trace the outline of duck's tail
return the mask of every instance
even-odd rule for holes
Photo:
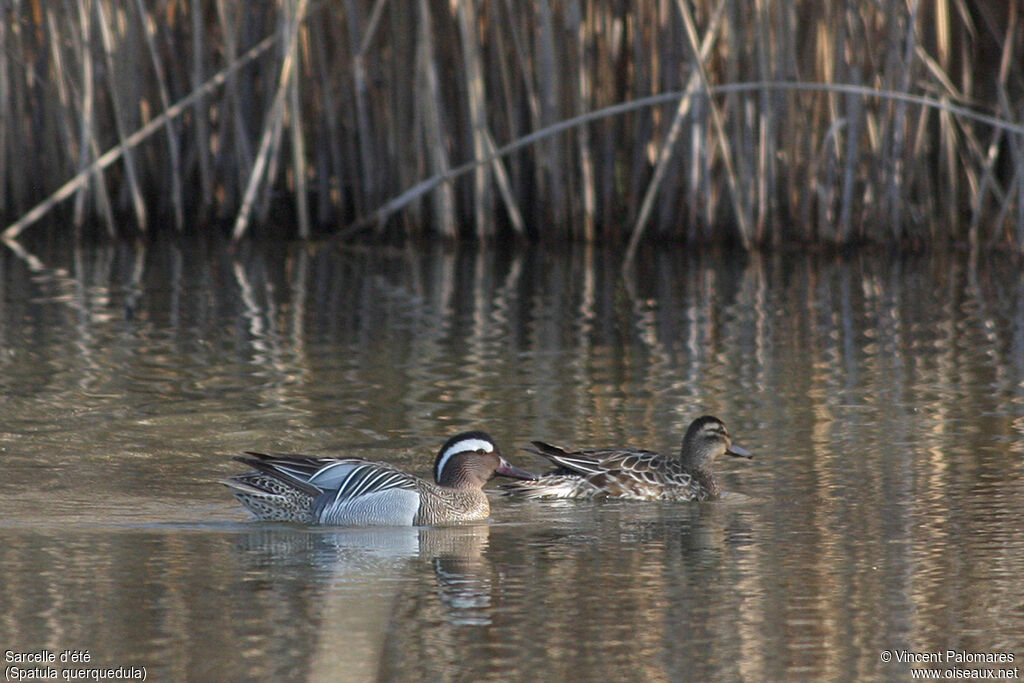
[[[237,457],[233,459],[251,466],[253,470],[220,480],[244,506],[258,519],[266,521],[280,521],[309,523],[313,521],[313,503],[322,491],[291,473],[275,466],[273,457],[254,453],[252,457]]]

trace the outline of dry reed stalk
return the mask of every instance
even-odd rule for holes
[[[80,171],[49,196],[7,227],[0,237],[6,240],[15,240],[24,229],[38,221],[62,201],[83,188],[94,174],[102,181],[101,171],[108,167],[122,157],[125,149],[136,146],[161,129],[168,120],[175,118],[202,97],[224,84],[229,76],[264,53],[269,48],[277,42],[277,36],[270,36],[251,48],[228,69],[224,69],[179,101],[169,109],[153,119],[127,138],[123,143],[107,151]],[[83,149],[88,149],[89,140],[83,142]],[[83,125],[83,131],[88,129]]]
[[[525,238],[527,236],[525,224],[519,204],[513,189],[510,177],[503,159],[496,154],[497,145],[489,128],[485,140],[487,145],[486,156],[492,160],[492,170],[498,189],[508,213],[509,224],[516,236]],[[496,51],[499,58],[497,79],[501,86],[503,100],[507,102],[514,101],[511,79],[510,64],[506,56],[502,36],[500,32],[495,36],[498,43]],[[509,131],[517,130],[517,119],[507,106],[503,111],[505,115],[504,126]]]
[[[171,201],[175,225],[179,232],[184,229],[184,213],[182,183],[182,170],[180,158],[180,143],[171,121],[169,119],[165,128],[168,152],[170,159]],[[142,27],[155,76],[161,106],[164,111],[171,106],[171,101],[167,79],[155,40],[155,27],[154,18],[147,15],[141,0],[134,0],[139,20]]]
[[[649,221],[655,197],[659,193],[686,117],[691,108],[693,94],[700,83],[699,69],[695,66],[685,87],[668,132],[659,152],[653,175],[643,198],[638,216],[635,222],[625,254],[625,264],[632,262]],[[707,58],[718,35],[725,2],[722,0],[718,5],[703,39],[696,53],[696,59],[703,63]]]
[[[1004,141],[1004,130],[995,129],[982,162],[980,185],[972,203],[972,214],[968,232],[968,241],[972,248],[977,248],[979,241],[978,231],[983,215],[982,209],[988,194],[996,194],[995,166],[999,158],[1000,149]],[[1005,117],[1012,117],[1012,107],[1007,90],[1007,83],[1012,62],[1016,57],[1012,48],[1014,36],[1016,32],[1019,12],[1017,0],[1012,0],[1007,7],[1008,18],[1003,40],[1002,51],[996,84],[998,101],[996,114]],[[1005,142],[1009,146],[1016,170],[1015,183],[1021,193],[1020,198],[1024,198],[1024,175],[1021,171],[1024,154],[1021,141],[1017,137],[1011,136]],[[989,245],[993,244],[998,238],[999,232],[998,227],[1009,213],[1014,194],[1011,190],[1005,194],[998,211]],[[1024,245],[1021,239],[1024,235],[1024,211],[1018,213],[1018,222],[1015,232],[1018,245]],[[1018,201],[1018,205],[1024,205]]]
[[[533,78],[524,78],[520,75],[532,73],[532,62],[527,51],[529,24],[524,28],[525,19],[517,3],[514,7],[511,0],[505,0],[504,5],[506,21],[511,39],[511,47],[514,58],[503,62],[504,68],[511,72],[515,66],[519,71],[512,74],[503,73],[504,92],[509,103],[513,103],[521,100],[524,114],[517,114],[511,106],[507,107],[509,137],[513,138],[523,130],[540,130],[541,112],[540,96]],[[546,183],[540,164],[540,153],[519,162],[517,175],[524,180],[521,185],[528,186],[536,183],[537,187],[533,188],[534,194],[540,194]],[[532,197],[524,197],[527,205],[531,206],[534,216],[538,213],[536,207],[532,206]],[[492,156],[498,157],[502,156],[500,150],[492,150]]]
[[[88,168],[91,161],[88,154],[92,151],[93,92],[94,84],[91,54],[91,31],[90,12],[83,2],[76,3],[81,31],[78,52],[81,58],[82,101],[79,128],[80,141],[78,146],[79,160],[78,170]],[[76,227],[81,226],[84,221],[85,205],[88,195],[84,191],[77,194],[73,212],[73,223]],[[102,185],[102,177],[97,175],[96,180],[97,189]],[[113,237],[113,223],[108,223],[109,236]]]
[[[907,106],[904,102],[897,101],[893,127],[893,148],[892,152],[893,174],[889,187],[888,198],[891,226],[897,244],[900,239],[903,226],[903,210],[902,193],[906,160],[904,155],[905,135],[908,124]],[[901,75],[901,80],[896,89],[901,92],[908,92],[910,88],[910,80],[914,71],[912,67],[914,48],[916,41],[915,27],[917,23],[919,0],[910,0],[909,8],[902,52],[895,57],[903,67],[896,72]],[[894,51],[900,46],[894,44]]]
[[[9,30],[5,21],[0,23],[0,121],[12,121],[13,112],[9,82],[10,72],[8,65]],[[8,195],[8,189],[7,164],[3,161],[8,158],[9,150],[8,142],[10,130],[7,125],[0,125],[0,206],[9,206]],[[62,91],[62,103],[66,108],[66,91]]]
[[[710,114],[723,162],[740,234],[740,241],[744,249],[748,251],[752,249],[750,222],[750,218],[740,193],[740,189],[733,165],[731,146],[725,134],[722,114],[711,98],[711,86],[700,55],[699,42],[693,17],[685,0],[677,0],[677,7],[683,19],[689,47],[692,49],[696,68],[700,76],[700,83],[708,97]]]
[[[474,160],[482,162],[488,154],[485,92],[483,72],[478,45],[479,41],[475,26],[477,19],[475,4],[470,0],[459,2],[456,12],[461,41],[465,83],[469,110],[470,143]],[[474,224],[477,237],[483,241],[494,239],[495,232],[489,164],[479,162],[473,170],[473,190]]]
[[[424,106],[416,106],[430,91],[425,68],[427,63],[426,44],[420,39],[422,10],[417,4],[415,15],[394,15],[389,23],[392,30],[414,38],[404,45],[404,64],[412,63],[413,69],[406,68],[392,73],[395,99],[379,109],[385,112],[379,128],[380,144],[391,145],[397,131],[411,132],[411,144],[404,143],[397,146],[392,175],[382,170],[381,181],[382,198],[373,203],[378,206],[390,192],[410,185],[431,172],[432,156],[437,150],[428,149],[426,142],[428,133],[426,116],[441,116],[441,112],[424,112]],[[437,235],[438,217],[433,212],[445,198],[438,195],[412,202],[397,222],[406,236],[419,237],[428,226]],[[447,155],[449,150],[445,148],[442,152]],[[383,231],[384,225],[376,226]],[[368,213],[375,207],[369,206]]]
[[[1024,125],[1015,124],[953,104],[916,95],[875,90],[866,86],[786,81],[739,83],[711,86],[710,96],[766,90],[776,90],[798,92],[822,92],[855,95],[865,98],[878,98],[884,100],[899,100],[907,103],[930,108],[1003,129],[1012,134],[1024,137]],[[620,104],[610,106],[562,121],[524,136],[496,150],[494,156],[502,157],[540,141],[576,127],[631,112],[676,101],[683,97],[684,93],[676,91],[646,97]],[[478,161],[470,161],[440,174],[427,178],[387,201],[371,214],[356,221],[336,234],[336,238],[348,237],[365,229],[371,225],[379,225],[411,202],[434,189],[472,170]],[[826,138],[833,137],[831,132]]]
[[[306,159],[307,159],[302,128],[302,109],[300,104],[299,87],[300,78],[296,77],[290,79],[289,88],[289,127],[291,131],[292,164],[295,182],[294,190],[300,238],[309,239],[312,233],[309,218]],[[293,14],[287,18],[300,27],[298,31],[303,31],[301,24],[301,16]],[[292,11],[296,9],[294,0],[287,5]],[[308,45],[308,40],[303,42]]]
[[[517,202],[512,190],[510,181],[500,156],[496,154],[497,149],[489,131],[485,131],[485,136],[484,140],[486,147],[484,151],[484,161],[490,161],[496,183],[509,215],[510,226],[516,235],[520,237],[526,237],[525,224]]]
[[[285,130],[287,86],[281,92],[282,97],[280,106],[269,120],[269,128],[264,128],[264,134],[269,134],[269,144],[264,148],[261,143],[260,151],[265,157],[264,169],[262,173],[262,179],[258,184],[263,186],[264,191],[259,192],[257,188],[252,211],[252,215],[258,223],[265,223],[270,211],[270,203],[274,190],[275,183],[280,176],[279,169],[283,161],[281,151],[284,130]],[[253,170],[261,161],[257,157],[257,162]]]
[[[707,168],[702,168],[702,164],[706,161],[706,156],[700,153],[704,127],[700,125],[702,102],[697,101],[694,108],[695,114],[690,120],[688,142],[690,152],[687,167],[688,171],[684,178],[684,193],[685,203],[688,208],[685,235],[687,241],[696,242],[700,227],[701,205],[700,197],[706,196],[706,185],[710,175]],[[709,208],[705,205],[705,211]]]
[[[332,205],[340,202],[332,182],[338,178],[346,176],[339,151],[343,145],[339,123],[339,105],[334,99],[331,85],[334,81],[328,77],[329,72],[326,66],[330,62],[326,48],[332,26],[326,22],[322,24],[309,26],[311,55],[316,62],[310,66],[311,76],[318,79],[318,86],[323,98],[316,108],[319,118],[315,127],[313,150],[320,150],[315,159],[315,174],[312,180],[316,186],[317,210],[319,223],[327,223],[332,212]]]
[[[305,79],[286,88],[288,119],[257,121],[278,94],[280,62],[271,60],[243,73],[233,68],[242,51],[295,4],[174,3],[149,10],[141,0],[118,6],[108,0],[75,0],[65,4],[15,4],[2,32],[0,99],[0,191],[13,218],[40,200],[36,179],[92,171],[86,183],[77,182],[76,219],[99,216],[113,234],[115,222],[107,188],[138,218],[139,197],[158,199],[143,210],[171,210],[178,225],[186,210],[220,218],[238,210],[261,136],[270,133],[260,193],[249,222],[268,212],[281,187],[297,193],[296,211],[314,182],[320,219],[383,216],[406,200],[398,226],[456,235],[460,207],[477,217],[482,234],[491,235],[495,196],[509,208],[511,232],[527,231],[517,206],[527,207],[540,237],[616,238],[637,233],[636,224],[671,238],[724,239],[732,233],[717,222],[733,214],[749,246],[778,243],[792,237],[844,244],[864,239],[922,245],[941,237],[963,239],[974,245],[1024,241],[1022,138],[1011,119],[1020,107],[1020,0],[974,6],[958,1],[883,3],[704,0],[631,6],[570,0],[562,3],[399,3],[365,0],[318,4],[327,20],[306,24],[297,38]],[[710,33],[726,38],[703,61],[706,91],[682,118],[648,104],[609,113],[608,103],[634,103],[683,85],[685,54]],[[204,63],[227,63],[231,81],[222,93],[200,95],[181,122],[163,118],[162,139],[133,152],[141,138],[129,133],[151,114],[133,103],[165,109],[182,94],[174,88],[202,86]],[[420,216],[418,195],[429,184],[435,209]],[[127,157],[116,173],[103,173],[109,152]],[[565,127],[557,125],[587,111],[603,114]],[[963,103],[995,116],[962,115]],[[192,48],[186,60],[173,58],[178,44]],[[313,230],[307,208],[299,230]],[[747,73],[769,86],[741,83]],[[468,182],[451,183],[462,172],[472,173]],[[711,28],[721,6],[722,28]]]
[[[845,107],[846,115],[846,138],[845,161],[843,165],[842,182],[840,193],[840,206],[838,220],[838,244],[848,244],[853,238],[853,231],[852,224],[855,198],[855,189],[857,164],[860,158],[861,142],[861,128],[864,118],[863,113],[862,98],[847,94]]]
[[[966,101],[962,93],[954,83],[954,79],[950,77],[950,71],[952,67],[953,39],[953,15],[954,11],[948,0],[935,0],[935,4],[932,10],[933,22],[935,34],[934,41],[934,59],[922,45],[916,46],[915,55],[922,63],[930,74],[938,81],[942,90],[952,98]],[[966,82],[965,86],[970,87],[970,82]],[[968,29],[973,32],[973,27]]]
[[[108,92],[112,105],[112,111],[119,143],[123,146],[127,135],[126,113],[117,84],[116,71],[117,61],[114,55],[114,41],[104,7],[104,0],[95,0],[96,17],[106,63]],[[147,207],[143,198],[134,155],[132,148],[127,147],[123,157],[131,203],[136,219],[136,226],[141,233],[147,230]]]
[[[535,7],[538,11],[538,53],[532,66],[538,82],[539,106],[539,121],[541,126],[546,127],[558,121],[558,94],[560,90],[554,34],[554,22],[550,0],[537,0]],[[569,223],[563,172],[566,166],[560,141],[556,136],[549,146],[537,150],[538,162],[538,181],[540,194],[550,206],[549,212],[555,225],[565,225]]]
[[[567,119],[524,136],[495,150],[492,158],[500,158],[568,130],[603,119],[677,100],[681,97],[682,93],[675,92],[651,96],[637,100],[615,105]],[[478,163],[490,163],[492,159],[488,158],[480,161],[473,160],[423,180],[387,201],[369,215],[360,218],[333,236],[337,239],[345,238],[362,231],[371,226],[379,226],[399,211],[422,196],[443,185],[473,170]]]
[[[232,241],[236,242],[241,239],[247,229],[258,190],[266,177],[274,177],[274,172],[270,167],[276,162],[278,143],[283,123],[285,97],[298,66],[298,38],[302,24],[306,16],[306,7],[309,0],[294,0],[296,4],[294,13],[282,27],[282,32],[287,38],[275,96],[267,115],[258,153],[241,204],[232,232]]]
[[[768,189],[771,178],[771,172],[764,159],[773,142],[768,132],[772,122],[772,108],[767,93],[763,92],[749,98],[747,105],[747,115],[749,119],[748,144],[744,149],[739,150],[747,175],[750,189],[749,198],[751,217],[752,242],[758,245],[766,242]],[[771,80],[775,75],[770,72],[770,46],[773,42],[772,29],[772,20],[762,1],[755,2],[755,11],[760,18],[753,27],[754,35],[750,46],[755,56],[759,80]]]
[[[54,83],[58,99],[60,113],[73,111],[74,103],[68,82],[69,67],[65,67],[63,50],[60,49],[59,32],[52,8],[47,8],[45,21],[48,34],[51,36],[49,53],[53,63]],[[76,145],[73,127],[74,117],[70,115],[54,115],[53,119],[57,122],[60,139],[60,143],[65,150],[74,150]],[[0,137],[6,133],[6,126],[0,126]],[[0,198],[4,192],[3,183],[0,181]],[[0,89],[6,89],[6,79],[3,79]],[[0,176],[4,171],[6,164],[0,164]],[[1,60],[6,54],[0,49]],[[0,154],[0,158],[4,158],[4,154]]]
[[[623,152],[628,158],[628,182],[623,189],[624,210],[627,216],[635,216],[646,177],[644,171],[649,161],[647,141],[653,139],[654,133],[653,117],[641,113],[630,117],[628,131],[625,135],[625,139],[635,141]],[[631,61],[634,69],[628,88],[630,92],[646,92],[653,89],[653,85],[650,81],[650,70],[644,56],[644,49],[647,37],[644,29],[643,14],[626,19],[626,41],[632,49]]]
[[[300,238],[309,239],[312,234],[309,215],[307,179],[306,156],[302,127],[302,111],[300,103],[298,79],[293,78],[289,85],[289,128],[291,132],[292,163],[295,182],[294,190]]]
[[[778,122],[775,109],[775,98],[771,92],[763,91],[758,94],[759,99],[756,150],[755,176],[757,205],[754,241],[759,244],[769,241],[778,245],[780,239],[769,219],[780,215],[776,199],[776,166],[770,161],[778,157],[779,150],[776,146]],[[762,18],[758,23],[759,28],[756,45],[759,80],[766,81],[776,78],[778,65],[776,52],[781,36],[788,35],[788,31],[782,30],[775,23],[785,21],[786,13],[781,11],[772,11],[759,1],[758,13]]]
[[[211,161],[209,109],[206,105],[201,94],[195,101],[193,108],[193,116],[196,128],[195,135],[196,140],[195,149],[199,174],[199,210],[202,214],[212,203],[213,191],[213,174]],[[192,67],[190,71],[191,85],[193,92],[200,92],[204,77],[203,61],[202,56],[205,52],[204,48],[202,18],[202,8],[203,0],[193,0],[191,6],[192,52],[190,56]]]
[[[1024,168],[1024,148],[1018,140],[1013,147],[1014,159],[1016,163],[1015,181],[1016,197],[1015,204],[1018,208],[1015,228],[1016,246],[1018,252],[1024,252],[1024,214],[1018,207],[1024,206],[1024,173],[1019,169]],[[1012,210],[1011,202],[1007,201],[1003,203],[1000,209],[1000,222],[1008,220],[1007,214]]]
[[[222,150],[230,149],[230,155],[235,157],[235,166],[240,177],[244,177],[251,173],[254,157],[250,141],[249,127],[244,115],[245,106],[236,73],[237,69],[232,68],[238,56],[238,41],[225,0],[216,0],[217,15],[224,44],[225,58],[230,75],[225,86],[228,101],[225,105],[231,118],[222,113],[224,127],[218,136]],[[237,183],[220,183],[219,187],[224,193],[224,200],[234,203],[238,187]],[[229,136],[233,144],[228,144]]]
[[[527,53],[527,45],[528,41],[523,34],[523,29],[516,20],[521,16],[518,5],[512,6],[513,0],[505,0],[506,15],[510,18],[508,24],[519,69],[522,74],[527,74],[531,72],[533,63]],[[529,115],[528,124],[529,129],[537,130],[541,128],[541,111],[540,96],[537,91],[536,86],[532,78],[523,78],[520,84],[524,91],[525,104]]]
[[[583,231],[582,239],[591,244],[596,238],[595,219],[596,190],[594,184],[594,163],[589,142],[589,130],[582,126],[576,129],[576,138],[578,150],[580,177]],[[590,70],[586,68],[587,36],[580,10],[578,0],[570,0],[567,5],[569,29],[576,40],[576,69],[578,73],[577,86],[573,91],[574,112],[578,113],[586,110],[591,96]]]
[[[418,22],[416,62],[417,80],[417,90],[420,94],[419,101],[426,105],[417,110],[422,117],[421,124],[427,150],[428,165],[437,177],[448,174],[450,167],[441,118],[440,88],[434,54],[433,40],[430,30],[432,19],[427,0],[418,0]],[[434,218],[437,222],[440,235],[446,240],[457,239],[454,192],[449,185],[443,185],[432,198]],[[382,219],[377,225],[384,224]]]
[[[358,176],[362,179],[362,192],[358,194],[371,200],[377,197],[378,193],[373,144],[374,137],[371,133],[371,121],[368,102],[369,95],[366,74],[366,56],[371,42],[376,34],[385,0],[376,0],[372,9],[370,19],[363,35],[359,37],[358,9],[356,1],[350,0],[348,4],[348,24],[350,31],[349,41],[352,52],[352,72],[354,80],[356,123],[359,134],[356,141],[358,147],[361,170]]]
[[[100,155],[100,142],[97,138],[95,119],[96,98],[93,80],[94,67],[93,62],[91,13],[85,3],[79,2],[78,7],[83,22],[82,41],[78,47],[83,66],[83,79],[87,79],[83,94],[83,111],[81,119],[81,143],[79,150],[81,156],[81,167],[89,166],[91,160]],[[117,233],[115,221],[105,176],[96,170],[93,175],[94,201],[104,221],[108,237],[114,238]],[[77,198],[76,210],[73,222],[77,232],[84,225],[87,194],[83,191]]]

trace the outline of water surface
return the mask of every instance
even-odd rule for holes
[[[204,240],[73,248],[43,243],[0,255],[0,647],[10,652],[88,650],[92,662],[57,666],[145,667],[150,680],[908,680],[910,664],[882,661],[882,652],[960,650],[1024,656],[1024,277],[1010,257],[944,253],[902,258],[872,253],[849,258],[783,253],[762,257],[663,250],[622,271],[617,253],[580,248],[557,252],[244,245],[236,254]],[[248,448],[356,455],[393,462],[428,476],[434,451],[452,432],[486,428],[517,465],[543,467],[518,447],[535,438],[586,446],[632,445],[673,452],[691,418],[716,413],[756,459],[719,463],[727,497],[707,504],[525,503],[494,496],[491,523],[447,529],[315,529],[251,522],[217,480],[239,469],[230,457]]]

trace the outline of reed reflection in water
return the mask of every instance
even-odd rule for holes
[[[1018,584],[1024,568],[1024,280],[1012,258],[945,253],[914,257],[648,252],[624,275],[617,253],[592,249],[510,252],[243,245],[235,255],[213,243],[185,241],[72,249],[51,245],[0,257],[0,576],[0,644],[13,650],[89,648],[100,665],[144,665],[157,678],[315,680],[616,678],[626,680],[908,679],[910,666],[879,661],[881,650],[1012,652],[1023,658],[1024,596]],[[756,460],[719,463],[728,497],[707,505],[523,503],[495,497],[493,524],[452,529],[326,530],[250,523],[216,480],[236,470],[229,457],[245,449],[364,454],[428,476],[432,454],[443,438],[463,428],[485,427],[517,465],[544,466],[515,447],[534,437],[579,446],[630,445],[674,452],[690,419],[707,411],[719,415]]]

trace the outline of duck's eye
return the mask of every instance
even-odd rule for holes
[[[477,448],[475,452],[479,455],[483,455],[487,452],[482,448]]]

